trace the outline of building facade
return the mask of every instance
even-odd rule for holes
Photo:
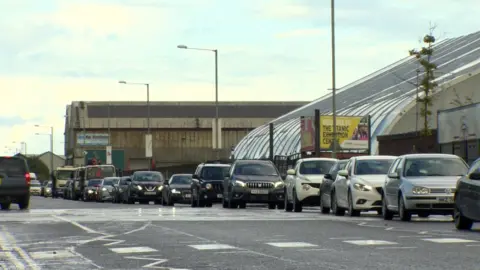
[[[416,72],[419,68],[418,60],[412,56],[401,60],[337,90],[336,99],[337,115],[352,116],[370,116],[371,122],[371,142],[370,147],[373,153],[378,153],[378,147],[377,136],[410,132],[421,129],[424,123],[416,99],[423,96],[422,91],[416,86],[418,81],[422,79],[423,71]],[[433,96],[433,106],[429,108],[432,114],[428,121],[430,128],[435,129],[437,125],[436,112],[442,110],[480,101],[480,50],[480,31],[469,35],[444,40],[436,44],[434,48],[434,54],[431,61],[438,66],[436,74],[438,86]],[[322,115],[332,115],[332,94],[328,94],[310,103],[273,120],[274,128],[274,155],[289,155],[300,152],[301,146],[301,117],[313,116],[315,110],[319,110]],[[258,158],[269,157],[269,125],[265,124],[255,129],[239,142],[233,154],[237,158]]]
[[[125,170],[131,170],[147,168],[152,161],[155,167],[166,167],[181,164],[195,163],[218,158],[228,158],[234,146],[249,132],[279,116],[304,105],[307,102],[220,102],[218,109],[218,125],[219,143],[217,148],[216,129],[215,104],[211,102],[150,102],[150,110],[145,102],[82,102],[76,101],[67,106],[65,129],[65,147],[69,164],[78,165],[84,164],[87,158],[95,157],[105,163],[110,159],[117,168]],[[148,132],[150,126],[152,155],[152,159],[145,157],[149,141],[145,136]],[[106,150],[108,145],[112,146],[111,152]]]

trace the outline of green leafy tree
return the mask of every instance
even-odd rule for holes
[[[419,89],[421,91],[424,93],[423,97],[419,97],[416,102],[421,103],[420,114],[424,120],[423,127],[421,131],[421,135],[428,136],[432,134],[429,123],[429,118],[432,114],[431,110],[433,93],[438,85],[435,81],[435,74],[434,74],[437,69],[437,65],[431,61],[432,56],[434,51],[433,46],[436,40],[431,31],[430,30],[430,34],[425,35],[422,42],[426,45],[420,49],[413,49],[409,51],[410,56],[415,56],[418,62],[423,68],[423,76],[420,82]]]
[[[30,157],[26,159],[29,166],[31,172],[34,172],[37,176],[38,179],[42,180],[46,180],[50,179],[49,170],[49,169],[46,164],[37,158],[35,157]]]

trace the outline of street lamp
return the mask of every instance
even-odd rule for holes
[[[21,149],[22,151],[23,146],[24,148],[25,157],[27,154],[27,143],[23,141],[19,142],[14,141],[11,143],[17,144],[15,143],[20,143],[21,147],[20,151]]]
[[[121,84],[136,85],[142,85],[146,86],[147,94],[147,134],[149,135],[151,134],[150,129],[151,112],[150,111],[150,102],[149,87],[149,83],[141,83],[129,82],[121,80],[117,82]],[[150,171],[150,169],[152,164],[151,161],[151,155],[149,158],[149,165],[148,167]],[[109,106],[110,108],[110,105]],[[110,138],[109,139],[110,141]]]
[[[49,135],[50,137],[50,153],[51,151],[50,160],[50,172],[53,172],[54,168],[53,157],[54,154],[53,149],[53,126],[47,126],[35,125],[35,127],[42,128],[49,128],[50,130],[50,134],[47,134],[37,133],[34,135]]]
[[[336,158],[337,144],[337,136],[336,113],[336,81],[335,48],[335,14],[334,10],[335,10],[334,0],[331,0],[331,37],[332,59],[332,107],[333,129],[333,141],[332,154],[332,158]]]
[[[215,132],[216,140],[215,142],[217,150],[217,159],[219,159],[220,140],[219,135],[219,114],[218,93],[218,50],[216,49],[194,48],[189,47],[185,45],[177,45],[177,48],[182,49],[198,50],[203,51],[207,51],[214,52],[215,62]]]

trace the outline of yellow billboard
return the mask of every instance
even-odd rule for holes
[[[369,146],[370,130],[368,116],[336,116],[337,138],[338,145],[340,149],[368,150]],[[320,149],[324,150],[327,149],[332,149],[333,143],[333,116],[321,115],[320,118]]]

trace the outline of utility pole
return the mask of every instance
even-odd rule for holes
[[[332,107],[333,129],[333,141],[332,154],[332,158],[336,158],[337,146],[337,136],[336,113],[336,81],[335,48],[335,15],[334,8],[335,10],[334,0],[331,0],[331,38],[332,60]],[[318,128],[320,127],[315,127]]]

